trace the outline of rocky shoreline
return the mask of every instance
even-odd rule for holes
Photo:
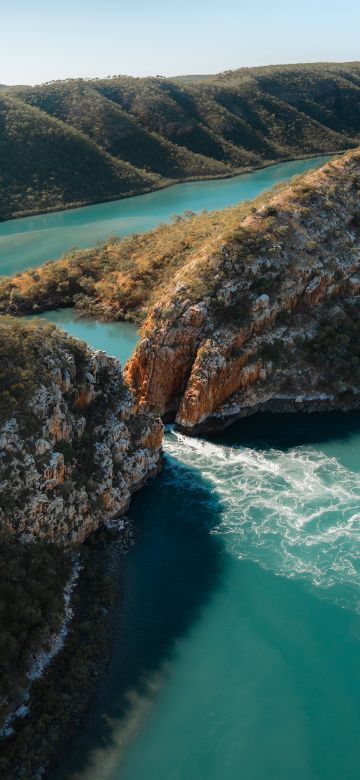
[[[353,397],[346,400],[324,393],[318,393],[311,396],[296,395],[292,396],[281,395],[271,396],[251,405],[242,404],[238,405],[235,400],[231,401],[209,417],[202,423],[192,429],[191,435],[200,435],[206,433],[225,430],[238,421],[260,413],[270,413],[277,416],[302,413],[311,414],[325,414],[331,412],[341,412],[345,413],[360,410],[360,392],[356,388]],[[182,433],[188,435],[188,429],[176,423],[175,428]]]
[[[124,516],[134,492],[161,469],[163,425],[154,415],[137,414],[133,396],[125,384],[118,361],[69,336],[52,325],[0,317],[0,515],[1,534],[0,579],[0,606],[4,626],[1,650],[2,669],[0,697],[0,720],[3,732],[0,768],[1,780],[39,780],[78,727],[111,654],[113,625],[120,594],[121,567],[120,557],[130,544],[133,532]],[[7,550],[14,552],[7,568]]]
[[[44,670],[43,675],[32,683],[28,712],[14,721],[12,733],[1,740],[0,773],[2,780],[46,780],[50,771],[61,759],[67,744],[73,739],[86,715],[111,657],[115,630],[121,605],[122,587],[121,583],[124,557],[133,544],[133,529],[127,518],[122,518],[122,529],[97,531],[78,549],[82,568],[77,586],[73,593],[71,603],[73,614],[63,647]]]
[[[71,621],[73,617],[73,610],[71,604],[73,593],[77,586],[79,577],[81,570],[81,565],[79,555],[75,552],[72,556],[70,575],[68,580],[65,584],[63,591],[63,599],[64,603],[63,616],[59,629],[48,636],[44,637],[43,646],[31,656],[31,665],[27,673],[27,684],[25,688],[19,692],[15,698],[16,703],[7,716],[0,730],[0,740],[11,736],[14,732],[14,726],[19,718],[25,718],[30,712],[31,691],[33,682],[43,677],[47,667],[62,650],[65,643]]]

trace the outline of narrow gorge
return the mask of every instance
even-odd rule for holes
[[[89,701],[82,700],[81,685],[92,695],[110,657],[113,639],[111,624],[117,608],[122,631],[111,662],[109,690],[95,707],[93,742],[107,744],[107,735],[118,728],[121,749],[114,739],[108,749],[120,766],[134,716],[142,718],[158,687],[174,664],[174,648],[188,640],[213,590],[219,613],[209,635],[216,645],[220,616],[229,612],[229,625],[235,625],[239,607],[220,583],[230,581],[237,594],[246,591],[238,561],[248,555],[246,574],[251,589],[275,588],[271,573],[303,577],[310,587],[337,588],[344,604],[356,586],[353,543],[340,543],[340,559],[332,563],[326,532],[341,533],[330,517],[334,505],[351,514],[358,501],[358,480],[340,460],[335,469],[339,483],[346,485],[346,500],[328,483],[335,466],[330,445],[327,457],[307,445],[312,424],[300,415],[285,416],[285,428],[309,431],[284,443],[266,414],[254,418],[254,428],[267,437],[263,449],[245,418],[257,413],[352,411],[360,408],[360,154],[357,149],[247,202],[219,211],[175,216],[172,223],[126,238],[111,237],[94,248],[68,251],[62,258],[0,280],[0,357],[3,370],[0,391],[0,520],[5,540],[0,539],[0,562],[22,557],[22,580],[16,583],[27,637],[13,618],[2,651],[7,671],[0,715],[5,726],[18,711],[26,716],[8,742],[0,768],[5,778],[18,777],[17,745],[25,746],[20,758],[30,777],[45,776],[53,760],[52,745],[63,745],[52,715],[54,698],[60,691],[60,729],[72,737]],[[71,608],[75,610],[68,642],[31,700],[30,712],[21,711],[34,659],[50,651],[64,627],[64,595],[71,582],[77,550],[84,568]],[[101,326],[114,328],[105,348],[114,355],[122,338],[116,328],[136,323],[142,334],[123,372],[117,360],[56,328],[44,318],[71,323],[76,334]],[[102,528],[127,532],[114,535],[117,541],[135,528],[140,536],[126,566]],[[298,506],[311,518],[318,512],[326,518],[312,538],[318,552],[308,559],[308,541]],[[357,421],[342,423],[335,414],[334,453],[341,452],[341,435],[357,437]],[[129,778],[143,777],[145,760],[130,754]],[[148,479],[159,473],[164,459],[164,471],[133,503],[130,498]],[[46,585],[39,594],[30,575],[35,566]],[[90,770],[83,765],[78,778],[94,780],[100,764]],[[242,420],[219,445],[218,431]],[[286,587],[278,593],[291,624]],[[323,422],[314,414],[314,429],[325,438]],[[211,647],[207,648],[212,680],[216,680]],[[172,758],[164,751],[164,778]],[[183,686],[178,684],[173,701],[181,701]],[[162,452],[165,422],[175,423],[166,435]],[[222,696],[216,695],[210,709],[217,708]],[[242,628],[255,619],[251,609]],[[222,653],[229,654],[224,630]],[[196,760],[189,775],[197,779]],[[260,625],[268,619],[266,603]],[[260,561],[260,575],[251,567]],[[49,723],[52,736],[45,747]],[[43,314],[42,320],[23,317]],[[199,683],[199,702],[205,695]],[[50,678],[50,689],[40,701]],[[160,740],[164,728],[160,714]]]

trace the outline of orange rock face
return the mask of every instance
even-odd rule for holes
[[[81,385],[77,392],[75,400],[75,406],[80,409],[83,409],[89,406],[94,399],[94,390],[92,385],[88,384],[86,385]]]
[[[215,417],[217,425],[225,407],[233,407],[234,415],[241,416],[243,409],[256,409],[273,397],[286,399],[320,393],[326,385],[327,375],[318,365],[312,364],[308,344],[317,332],[325,315],[332,310],[346,312],[360,290],[360,231],[354,228],[354,213],[358,211],[358,185],[360,170],[360,155],[340,159],[288,186],[258,210],[247,216],[234,237],[228,235],[215,254],[212,243],[189,274],[183,268],[174,279],[174,286],[150,314],[146,326],[147,336],[138,346],[126,369],[126,377],[135,395],[139,409],[151,411],[173,421],[188,433],[211,427]],[[198,279],[201,295],[195,302]],[[337,389],[330,388],[332,395]]]
[[[176,422],[183,428],[193,428],[200,424],[230,396],[239,390],[243,390],[258,379],[262,364],[258,362],[247,366],[243,365],[245,358],[226,362],[220,369],[204,374],[201,368],[201,356],[195,363],[185,392],[176,417]]]
[[[144,431],[141,435],[137,440],[137,445],[147,449],[150,451],[155,452],[159,451],[161,449],[163,436],[163,426],[160,419],[158,418],[153,420],[151,425],[146,427]]]
[[[140,344],[133,357],[125,373],[126,378],[135,392],[139,411],[148,410],[165,417],[177,409],[181,396],[181,391],[185,387],[187,377],[190,371],[195,352],[195,345],[188,341],[184,338],[182,343],[169,347],[161,345],[153,349],[149,350],[147,345]]]
[[[63,454],[55,452],[52,457],[49,465],[45,468],[44,475],[45,480],[49,483],[53,483],[54,488],[58,485],[63,483],[65,479],[65,466]]]
[[[206,316],[206,310],[201,307],[180,307],[164,333],[161,327],[154,333],[154,337],[140,342],[132,358],[125,368],[124,375],[134,392],[136,398],[139,411],[148,410],[165,417],[169,416],[177,410],[195,358],[202,327]]]

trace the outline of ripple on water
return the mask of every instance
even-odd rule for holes
[[[181,470],[176,464],[180,462],[201,471],[203,476],[212,483],[216,495],[222,507],[219,525],[211,532],[223,535],[228,550],[235,556],[253,561],[277,574],[291,578],[302,578],[345,605],[359,609],[358,589],[360,581],[358,553],[360,538],[360,474],[352,471],[331,457],[311,447],[294,447],[286,451],[275,449],[257,450],[237,445],[227,446],[185,436],[172,430],[166,437],[165,450],[173,465],[175,478],[179,478]]]

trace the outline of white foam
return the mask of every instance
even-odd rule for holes
[[[177,472],[177,478],[181,477],[181,464],[200,470],[202,477],[208,481],[216,498],[221,504],[219,526],[212,531],[222,535],[230,552],[236,556],[254,561],[284,576],[302,578],[325,590],[335,589],[331,596],[341,600],[341,586],[346,585],[346,602],[357,609],[360,580],[360,568],[358,564],[360,537],[360,474],[349,470],[335,459],[311,447],[296,447],[287,451],[275,450],[254,450],[247,447],[218,445],[171,431],[166,437],[165,450]]]

